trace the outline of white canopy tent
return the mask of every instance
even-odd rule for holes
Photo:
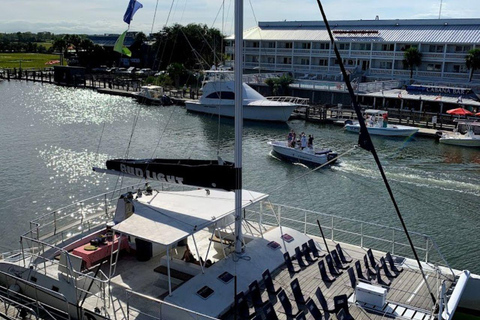
[[[150,242],[167,246],[167,268],[169,283],[169,294],[172,294],[170,267],[170,259],[169,250],[182,240],[192,235],[198,257],[199,255],[194,235],[198,231],[215,224],[235,212],[235,192],[201,189],[196,190],[173,192],[159,192],[133,200],[134,212],[127,218],[116,224],[112,229],[120,233],[143,239]],[[266,194],[246,190],[242,190],[242,209],[252,205],[268,197]],[[203,273],[203,265],[201,265]]]
[[[187,237],[215,223],[233,213],[235,209],[234,192],[214,190],[199,189],[190,191],[172,192],[160,192],[151,196],[143,196],[134,201],[134,213],[129,217],[113,227],[115,231],[167,246],[174,244]],[[268,197],[267,194],[243,190],[242,199],[242,208],[245,208]]]

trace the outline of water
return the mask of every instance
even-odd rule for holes
[[[17,248],[20,234],[28,229],[28,221],[51,210],[112,189],[117,181],[116,177],[96,174],[91,170],[91,166],[101,166],[106,159],[127,156],[138,158],[162,157],[171,158],[216,158],[218,152],[225,160],[233,160],[234,138],[233,120],[224,119],[219,123],[218,118],[188,113],[183,107],[154,107],[137,104],[133,99],[99,94],[92,91],[21,82],[1,82],[0,87],[0,130],[1,142],[0,157],[1,169],[0,192],[3,196],[0,231],[2,248]],[[433,237],[452,267],[480,272],[477,260],[480,248],[478,207],[480,203],[480,151],[439,144],[432,139],[421,138],[407,139],[374,138],[374,141],[409,230],[425,233]],[[357,135],[344,132],[341,127],[315,124],[296,120],[283,124],[244,123],[244,188],[269,193],[272,202],[280,203],[398,227],[399,222],[371,155],[358,148],[344,156],[338,165],[305,175],[309,171],[306,167],[282,162],[271,156],[267,140],[285,138],[290,129],[314,135],[316,145],[327,146],[340,153],[351,150],[356,143]],[[132,133],[133,124],[137,118],[136,126]]]

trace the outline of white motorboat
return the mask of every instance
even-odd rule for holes
[[[162,86],[150,85],[145,85],[147,86],[142,86],[140,92],[136,93],[136,97],[139,102],[148,104],[165,105],[172,105],[173,101],[166,95]]]
[[[235,110],[234,99],[235,99],[234,88],[233,72],[228,70],[208,70],[206,73],[206,79],[203,84],[202,89],[202,95],[199,100],[185,101],[186,109],[190,111],[218,115],[224,117],[234,117]],[[274,99],[268,99],[256,91],[247,84],[242,82],[243,110],[243,118],[249,120],[267,121],[286,122],[290,117],[293,111],[298,107],[305,104],[305,99],[296,98],[288,99],[281,99],[279,96]]]
[[[330,149],[308,148],[300,149],[302,148],[298,146],[294,147],[288,147],[288,141],[269,141],[268,143],[272,148],[274,154],[287,161],[303,163],[303,164],[317,166],[322,165],[332,160],[332,164],[337,160],[333,160],[337,157],[337,153],[333,152]]]
[[[464,121],[459,121],[456,128],[454,132],[443,132],[439,140],[440,143],[459,146],[470,147],[480,147],[480,134],[478,134],[480,131],[480,122]]]
[[[414,127],[401,125],[396,125],[388,124],[386,120],[388,113],[387,111],[381,110],[368,109],[364,111],[367,118],[366,123],[368,132],[372,135],[391,136],[410,136],[416,133],[419,129]],[[347,120],[345,127],[346,131],[358,133],[360,132],[360,126],[358,122],[354,122]]]

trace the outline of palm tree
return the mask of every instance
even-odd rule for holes
[[[475,70],[480,69],[480,49],[473,49],[468,52],[468,54],[465,58],[466,65],[467,67],[470,71],[469,81],[471,81]]]
[[[421,64],[422,54],[417,48],[413,47],[406,49],[404,53],[404,58],[403,62],[404,68],[410,69],[410,80],[411,78],[412,80],[414,67],[418,67]]]
[[[170,78],[173,78],[175,83],[175,86],[178,88],[180,84],[180,79],[183,74],[184,74],[186,69],[185,68],[183,64],[174,62],[167,66],[167,73],[169,74]]]

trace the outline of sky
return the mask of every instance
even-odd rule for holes
[[[0,0],[0,11],[2,15],[0,22],[0,33],[23,32],[37,32],[48,31],[57,34],[63,33],[92,34],[122,33],[128,26],[123,21],[123,15],[130,0]],[[373,20],[378,15],[380,19],[439,19],[440,5],[442,2],[441,18],[480,18],[480,0],[325,0],[321,0],[324,9],[329,20]],[[130,27],[131,31],[142,31],[147,34],[159,31],[163,26],[178,23],[184,25],[191,23],[200,23],[220,29],[225,35],[233,34],[233,0],[139,0],[144,6],[135,15]],[[309,21],[322,19],[315,0],[244,0],[244,29],[256,26],[258,21]]]

